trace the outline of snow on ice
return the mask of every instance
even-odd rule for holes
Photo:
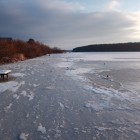
[[[29,135],[30,134],[21,133],[19,137],[19,140],[27,140]]]
[[[64,103],[63,105],[60,101],[59,104],[62,110],[65,108]]]
[[[25,81],[20,82],[12,81],[8,81],[10,82],[0,83],[0,93],[5,92],[7,90],[11,91],[12,92],[17,92],[17,91],[20,87],[20,86],[25,84]]]
[[[11,103],[3,109],[5,110],[3,111],[7,112],[11,109],[12,105],[12,103]]]
[[[23,73],[12,73],[11,76],[16,77],[22,77],[26,75]]]
[[[28,97],[30,102],[30,100],[33,100],[34,96],[33,92],[30,91],[28,94],[24,89],[21,93],[21,95],[25,96],[23,97]]]
[[[41,125],[43,124],[40,123],[37,129],[37,131],[41,132],[42,134],[46,134],[46,128]]]
[[[18,100],[19,98],[20,97],[16,94],[14,94],[13,97],[14,98]]]

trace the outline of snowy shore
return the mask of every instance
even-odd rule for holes
[[[9,81],[1,82],[0,83],[0,139],[11,140],[29,140],[27,139],[36,140],[97,140],[107,140],[134,139],[138,140],[140,136],[140,86],[139,88],[140,78],[139,74],[140,70],[140,64],[139,53],[131,53],[129,54],[125,53],[121,54],[117,53],[113,54],[91,54],[69,53],[67,54],[62,54],[46,56],[12,64],[0,66],[0,69],[11,69],[12,71]]]

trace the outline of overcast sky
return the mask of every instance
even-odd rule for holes
[[[140,4],[140,0],[0,0],[0,37],[11,37],[15,39],[27,40],[30,38],[32,38],[43,43],[47,44],[52,47],[56,46],[62,49],[72,49],[75,47],[92,44],[108,43],[129,42],[140,42],[140,9],[139,11]]]

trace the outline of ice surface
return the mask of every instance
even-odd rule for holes
[[[114,88],[109,88],[103,87],[101,86],[97,88],[98,87],[87,86],[86,89],[89,90],[89,89],[93,91],[94,98],[98,97],[99,95],[100,99],[101,100],[95,99],[97,100],[91,100],[87,102],[86,102],[84,106],[88,108],[90,108],[96,111],[98,111],[106,109],[112,109],[113,107],[114,111],[116,109],[122,110],[125,109],[130,110],[132,109],[132,105],[130,104],[136,103],[138,104],[140,102],[140,98],[138,98],[138,93],[132,92],[133,91],[122,92],[118,90],[112,89]],[[126,104],[123,104],[121,103],[125,101],[128,101],[130,103],[129,105],[125,103]],[[113,99],[118,100],[117,106],[113,101]]]
[[[122,53],[118,52],[94,52],[88,53],[84,52],[86,53],[76,53],[64,54],[63,57],[67,57],[69,56],[71,61],[73,62],[82,61],[84,62],[89,61],[140,61],[140,59],[139,52],[120,52]]]
[[[42,139],[46,140],[61,139],[78,139],[82,140],[89,139],[112,139],[114,140],[126,138],[135,139],[139,139],[140,121],[139,117],[140,99],[139,93],[132,90],[125,89],[123,83],[119,82],[121,88],[114,88],[113,82],[117,82],[113,79],[114,76],[109,77],[109,80],[100,73],[105,71],[108,72],[113,72],[106,66],[113,65],[110,62],[106,63],[104,69],[104,62],[96,62],[96,60],[104,61],[108,59],[108,61],[123,61],[120,57],[124,57],[124,60],[132,60],[127,58],[129,56],[121,55],[123,56],[113,54],[112,56],[106,56],[111,54],[90,53],[87,57],[88,53],[81,54],[77,53],[53,55],[50,57],[43,57],[25,61],[17,64],[10,64],[7,66],[0,66],[10,69],[17,71],[14,76],[20,78],[10,79],[14,81],[6,81],[0,84],[1,101],[0,103],[1,109],[0,118],[0,125],[2,132],[0,136],[3,139],[9,139],[13,140],[17,139],[26,140],[30,139],[35,140]],[[101,82],[103,81],[110,84],[109,86],[104,86]],[[137,61],[136,56],[133,60]],[[14,122],[15,126],[10,122]],[[19,132],[21,132],[20,137]]]
[[[93,92],[94,98],[100,96],[102,100],[93,100],[86,102],[84,106],[87,108],[90,108],[95,110],[98,111],[106,109],[114,108],[119,109],[131,109],[131,106],[127,105],[120,104],[116,106],[113,102],[114,97],[117,100],[121,102],[127,100],[130,104],[130,105],[135,102],[135,103],[139,103],[140,101],[139,94],[133,90],[129,90],[124,88],[123,84],[118,82],[114,80],[112,76],[107,77],[103,75],[101,75],[97,74],[105,71],[106,72],[110,72],[111,70],[106,65],[105,61],[140,61],[139,53],[132,53],[127,52],[119,53],[115,52],[116,53],[75,53],[67,54],[62,55],[62,61],[56,66],[63,67],[67,67],[69,68],[65,69],[65,73],[66,75],[71,77],[79,83],[82,83],[83,87],[84,88],[88,91],[90,90]],[[89,74],[88,73],[96,74],[96,77],[101,80],[106,80],[106,82],[110,82],[111,83],[109,87],[105,86],[99,84],[99,82],[91,84],[91,82],[85,74]],[[101,65],[103,66],[98,68],[97,70],[96,67],[92,67],[92,61],[104,61],[104,63],[100,64],[98,62],[98,66]],[[116,84],[120,86],[117,90],[113,88],[113,84]],[[61,103],[60,106],[62,106]]]

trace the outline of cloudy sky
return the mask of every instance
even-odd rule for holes
[[[41,42],[49,45],[53,48],[55,46],[64,49],[72,49],[75,47],[92,44],[107,43],[130,42],[135,42],[140,41],[140,9],[139,11],[140,4],[140,0],[0,0],[0,37],[11,37],[17,39],[28,40],[30,37]]]

